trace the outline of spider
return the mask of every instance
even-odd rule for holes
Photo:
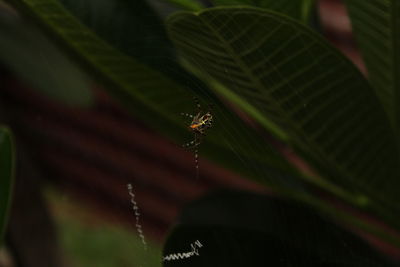
[[[201,105],[200,105],[199,101],[195,96],[194,100],[196,104],[197,108],[197,114],[193,115],[185,113],[181,113],[181,115],[188,117],[192,119],[192,121],[188,127],[189,131],[193,132],[194,136],[194,140],[183,145],[184,148],[194,148],[196,169],[198,178],[198,170],[199,166],[198,157],[198,147],[201,142],[201,138],[205,136],[206,130],[212,126],[213,121],[213,117],[211,113],[211,105],[207,113],[202,113]]]

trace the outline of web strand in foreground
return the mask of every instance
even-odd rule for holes
[[[144,250],[147,250],[147,243],[146,243],[142,228],[142,227],[139,222],[139,219],[140,215],[138,206],[134,198],[135,198],[135,196],[133,192],[133,188],[131,184],[127,184],[128,192],[131,198],[130,201],[132,205],[132,208],[134,211],[136,222],[135,226],[136,226],[137,231],[144,247]]]
[[[182,259],[189,258],[196,255],[198,256],[200,255],[198,249],[199,248],[200,248],[203,246],[199,240],[194,241],[196,242],[190,244],[192,250],[188,252],[178,253],[168,254],[168,255],[163,257],[163,261],[181,260]]]

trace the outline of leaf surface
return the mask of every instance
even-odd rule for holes
[[[90,71],[97,80],[103,83],[111,94],[119,99],[140,118],[150,126],[173,139],[180,145],[193,140],[193,135],[186,129],[190,122],[181,116],[182,112],[195,113],[196,107],[193,99],[193,95],[198,95],[203,99],[202,103],[204,111],[208,109],[208,104],[213,105],[212,110],[215,120],[214,125],[200,147],[200,157],[205,154],[210,159],[262,183],[277,186],[284,186],[304,190],[300,179],[295,181],[289,180],[286,174],[296,172],[263,137],[239,119],[237,115],[226,107],[213,93],[206,91],[202,85],[186,88],[165,75],[142,64],[120,52],[99,38],[67,12],[60,3],[54,0],[16,0],[12,2],[18,9],[34,18],[38,22],[74,57]],[[272,169],[282,178],[272,181],[267,179],[266,173]],[[193,177],[195,173],[195,165],[193,160]],[[200,165],[200,177],[202,176]]]
[[[88,106],[92,104],[92,96],[87,79],[75,64],[68,59],[44,36],[35,28],[14,15],[4,10],[0,9],[0,60],[11,70],[31,86],[47,96],[60,102],[73,106]]]
[[[143,63],[158,69],[166,68],[165,64],[171,65],[175,58],[174,50],[166,34],[163,23],[157,14],[146,1],[142,0],[131,1],[123,0],[87,0],[83,1],[77,0],[61,0],[64,6],[86,26],[89,28],[101,38],[117,49]]]
[[[331,181],[353,194],[355,201],[364,207],[376,201],[383,207],[400,208],[392,203],[400,202],[398,186],[399,165],[395,139],[389,121],[372,88],[353,64],[317,34],[298,22],[281,15],[261,9],[238,7],[208,9],[199,13],[179,12],[169,18],[168,25],[171,38],[191,66],[212,79],[215,91],[234,102],[246,113],[279,138],[276,131],[287,133],[287,142],[313,164],[322,174],[326,181]]]

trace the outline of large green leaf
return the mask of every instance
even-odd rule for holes
[[[355,200],[367,209],[377,204],[396,209],[398,213],[387,213],[389,217],[398,215],[400,197],[399,190],[399,173],[398,154],[394,135],[386,114],[368,83],[353,64],[318,35],[305,26],[287,17],[261,9],[239,7],[208,9],[199,13],[181,12],[169,17],[168,24],[170,35],[174,42],[190,65],[201,75],[208,76],[214,89],[220,94],[234,102],[244,111],[258,122],[266,129],[275,133],[277,129],[275,125],[289,136],[286,141],[310,161],[323,175],[325,181],[332,181],[353,194]]]
[[[88,81],[84,75],[79,70],[76,65],[69,60],[36,29],[13,14],[0,7],[0,61],[33,87],[51,98],[70,105],[89,106],[92,102],[92,97]]]
[[[280,1],[272,0],[211,0],[216,5],[246,5],[256,7],[264,8],[285,14],[291,17],[299,20],[305,23],[310,22],[310,18],[311,12],[314,6],[314,0],[278,0]]]
[[[15,157],[14,152],[14,146],[12,137],[10,131],[6,128],[0,126],[0,247],[3,240],[4,232],[6,228],[11,199],[12,192],[12,188],[14,176],[14,161]]]
[[[182,84],[189,86],[201,86],[199,81],[194,77],[185,71],[177,61],[174,49],[166,33],[165,27],[158,15],[145,0],[130,1],[124,0],[60,0],[66,8],[94,33],[114,47],[125,54],[132,57],[139,62],[165,74]]]
[[[79,0],[60,0],[70,12],[78,18],[89,28],[101,38],[109,43],[119,50],[145,64],[147,64],[157,69],[171,67],[175,57],[172,45],[168,39],[162,22],[158,15],[145,0],[130,1],[124,0],[87,0],[83,1]],[[171,66],[165,66],[166,63]]]
[[[164,257],[172,254],[183,253],[192,251],[190,244],[194,244],[197,239],[201,247],[196,246],[197,254],[187,257],[164,260],[164,266],[395,266],[355,235],[344,230],[316,213],[313,209],[291,202],[251,193],[222,191],[223,192],[214,193],[192,203],[184,209],[179,218],[178,223],[169,236],[164,248]]]
[[[397,0],[370,0],[366,1],[350,0],[345,0],[351,20],[354,33],[368,71],[368,78],[375,89],[397,131],[399,130],[400,122],[400,19],[400,2]]]
[[[194,138],[187,130],[188,122],[179,114],[182,112],[195,113],[195,105],[193,98],[194,92],[206,101],[202,105],[212,104],[215,123],[200,147],[200,156],[205,155],[210,159],[259,181],[273,185],[288,186],[303,190],[302,185],[299,181],[290,180],[285,173],[294,173],[293,168],[269,145],[267,141],[254,130],[244,123],[231,111],[224,106],[221,101],[208,91],[198,90],[203,87],[184,88],[166,76],[145,66],[116,50],[95,35],[87,28],[82,25],[55,0],[15,0],[10,2],[14,4],[17,9],[31,16],[53,35],[68,52],[87,67],[96,78],[104,83],[109,92],[125,103],[130,109],[134,111],[136,116],[142,119],[149,125],[175,140],[179,145],[190,141]],[[271,181],[266,174],[272,170],[280,174],[280,179]],[[284,139],[285,135],[279,131],[280,136]],[[274,167],[267,169],[267,165]],[[193,163],[193,175],[195,170]],[[200,176],[202,174],[200,165]]]

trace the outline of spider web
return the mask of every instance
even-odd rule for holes
[[[187,108],[180,112],[191,113],[195,110],[195,104],[192,99],[195,95],[201,98],[202,106],[213,105],[214,124],[212,128],[207,131],[207,136],[199,147],[200,163],[200,180],[207,180],[207,164],[202,165],[206,158],[212,161],[218,161],[235,170],[241,170],[243,176],[261,177],[262,181],[302,191],[306,189],[301,181],[290,178],[290,174],[274,165],[281,160],[277,159],[276,145],[270,145],[271,139],[264,133],[257,131],[241,120],[245,117],[237,114],[236,108],[231,106],[227,100],[219,98],[215,94],[210,92],[202,81],[184,70],[179,63],[174,51],[166,36],[155,22],[156,15],[151,12],[144,16],[138,15],[140,19],[132,17],[129,25],[138,25],[133,28],[121,26],[121,31],[113,33],[111,28],[107,27],[109,21],[103,22],[89,14],[79,14],[84,18],[86,23],[100,30],[98,34],[130,56],[140,59],[143,63],[155,68],[168,75],[172,76],[177,81],[185,85],[188,89],[185,95],[168,97],[168,91],[164,101]],[[163,198],[183,201],[175,196],[185,190],[181,188],[175,188],[171,185],[170,192],[162,191],[155,184],[161,180],[153,181],[151,175],[158,172],[149,172],[148,177],[150,183],[141,178],[142,196],[146,195],[145,191],[152,191],[158,193],[158,200]],[[107,12],[115,12],[122,7],[107,1],[80,1],[81,5],[92,5],[100,3],[105,6],[98,6],[96,11],[106,12],[99,17],[108,17]],[[281,62],[272,62],[268,65],[277,76],[266,80],[266,87],[274,87],[279,80],[284,80],[287,75],[280,72]],[[291,98],[296,99],[296,104],[288,102],[288,109],[294,108],[300,103],[305,109],[309,103],[302,92],[289,83],[289,88],[292,92]],[[140,198],[138,198],[138,205],[147,217],[155,216],[159,222],[159,217],[169,215],[161,211],[162,215],[153,215],[161,210],[156,205],[152,206],[150,201],[146,202],[145,208],[141,207]],[[237,74],[234,69],[225,68],[227,82],[235,90],[240,90],[243,86],[239,79],[233,79]],[[149,157],[147,161],[158,163],[152,165],[170,175],[168,168],[178,168],[164,165],[158,158],[156,162],[149,154],[143,153],[144,157]],[[258,106],[264,105],[264,111],[269,113],[271,119],[282,114],[270,109],[266,100],[261,100]],[[139,4],[140,0],[128,3],[130,10],[147,10],[148,6]],[[135,182],[136,177],[122,171],[117,176],[126,182]],[[201,59],[192,59],[193,63],[201,72],[208,73]],[[71,5],[70,8],[77,8],[76,13],[89,8],[82,6],[72,6],[75,1],[63,0],[66,6]],[[315,54],[312,49],[307,49],[304,53],[316,63],[320,54]],[[126,184],[121,182],[121,191],[116,190],[129,204],[129,197],[124,191]],[[118,12],[119,16],[115,17],[113,23],[124,25],[124,14]],[[212,153],[221,147],[226,148],[226,162],[221,158],[225,156]],[[171,151],[167,149],[157,152],[166,158],[174,157],[166,152]],[[293,63],[290,71],[301,70],[304,66]],[[175,145],[179,146],[192,138],[189,131],[186,138]],[[289,59],[291,55],[279,52],[275,55]],[[195,170],[194,158],[186,168]],[[99,187],[94,184],[89,190],[96,191]],[[129,208],[117,212],[121,214],[129,212]],[[131,151],[128,155],[140,153],[144,151]],[[153,266],[154,263],[144,263],[144,266]],[[146,235],[146,222],[143,222],[144,230]],[[132,251],[138,251],[137,247],[132,246]],[[134,38],[129,41],[123,41],[124,38]],[[187,123],[182,117],[182,126]],[[168,159],[169,165],[174,160]],[[271,165],[266,164],[271,158]],[[123,121],[130,121],[126,117]],[[101,152],[94,150],[94,154]],[[307,111],[302,112],[307,116]],[[164,149],[164,144],[159,146]],[[171,11],[162,10],[167,13]],[[184,185],[190,188],[189,184]],[[283,129],[287,125],[282,125]],[[200,181],[198,185],[202,186]],[[116,203],[120,201],[115,199]]]
[[[200,80],[184,71],[180,66],[171,45],[164,45],[169,43],[166,36],[158,30],[155,14],[143,16],[139,14],[139,18],[132,17],[129,24],[138,26],[127,28],[123,27],[124,14],[120,12],[118,17],[112,23],[121,25],[121,31],[112,32],[112,28],[107,26],[107,22],[100,19],[109,12],[119,12],[122,5],[118,2],[112,3],[108,1],[84,1],[78,2],[67,0],[61,1],[76,15],[82,18],[86,25],[94,28],[99,36],[104,38],[129,55],[138,59],[147,64],[160,70],[165,73],[173,76],[177,80],[185,84],[189,89],[186,96],[180,98],[183,106],[192,107],[181,112],[191,112],[195,106],[192,100],[194,95],[199,95],[203,100],[202,105],[212,104],[216,107],[213,113],[217,121],[212,129],[207,133],[211,136],[205,138],[205,144],[199,145],[200,162],[204,157],[203,151],[208,151],[206,155],[211,155],[212,161],[214,144],[206,140],[210,138],[218,141],[220,146],[227,147],[236,165],[241,165],[243,169],[247,169],[256,177],[271,177],[277,179],[270,182],[282,183],[286,185],[301,188],[301,184],[288,180],[279,170],[267,166],[260,162],[255,161],[252,157],[245,156],[237,147],[242,142],[249,154],[260,155],[269,154],[275,149],[267,144],[263,135],[258,134],[258,138],[254,138],[255,131],[242,129],[246,124],[239,124],[240,118],[235,122],[231,122],[231,118],[237,116],[234,112],[224,107],[220,99],[213,95]],[[141,4],[137,2],[128,4],[131,10],[141,10],[146,9],[147,13],[151,13],[146,5]],[[206,172],[200,163],[200,179]],[[91,6],[96,6],[92,14],[87,11],[91,10]],[[194,155],[191,166],[187,166],[194,170]],[[94,16],[95,12],[100,12],[99,18]],[[192,137],[188,131],[187,140]],[[182,139],[181,143],[187,142]],[[186,123],[182,119],[182,124]],[[93,192],[97,187],[93,187]],[[128,40],[120,41],[127,38]]]

